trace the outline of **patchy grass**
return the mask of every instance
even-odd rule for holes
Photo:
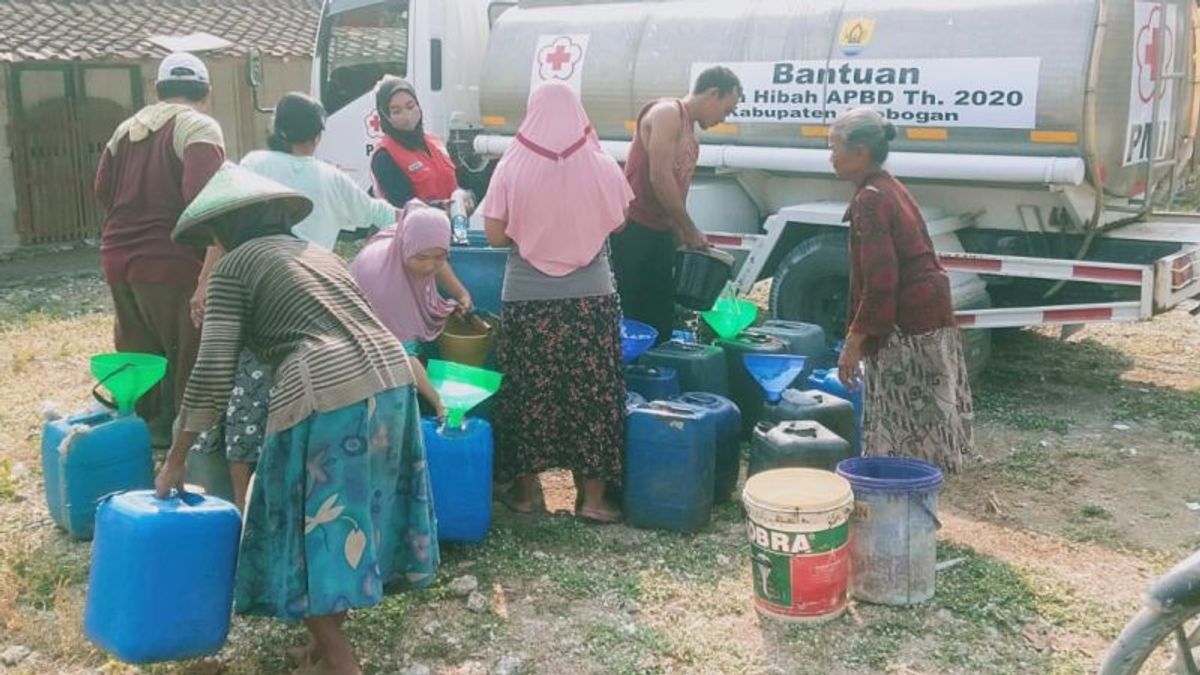
[[[5,501],[13,499],[17,496],[17,488],[11,476],[12,466],[12,460],[7,457],[0,457],[0,501]]]
[[[966,560],[940,574],[934,601],[913,609],[855,605],[843,618],[821,625],[793,626],[759,618],[753,610],[742,511],[736,502],[715,508],[712,526],[695,536],[586,525],[566,516],[522,518],[498,511],[489,539],[477,546],[446,545],[438,584],[426,592],[388,595],[379,607],[355,613],[347,627],[369,673],[397,673],[412,664],[427,664],[434,672],[472,675],[487,672],[502,655],[526,654],[525,673],[734,673],[852,675],[860,673],[1085,673],[1136,606],[1102,605],[1079,588],[1088,581],[1014,563],[1001,552],[940,543],[939,558]],[[0,627],[6,643],[27,645],[44,657],[27,672],[67,672],[84,667],[108,672],[272,674],[290,672],[282,652],[305,639],[302,627],[271,620],[235,618],[228,643],[216,659],[135,669],[111,662],[82,638],[81,621],[90,547],[52,531],[41,500],[37,450],[42,400],[58,400],[68,411],[85,404],[91,383],[86,357],[111,348],[111,325],[106,292],[93,275],[0,290],[0,523]],[[1015,434],[1014,451],[976,471],[1007,500],[1008,490],[1060,494],[1088,471],[1121,472],[1125,455],[1042,448],[1033,432],[1071,436],[1097,419],[1134,421],[1184,437],[1199,430],[1200,402],[1194,395],[1124,382],[1130,358],[1097,340],[1060,342],[1036,333],[1019,333],[997,343],[993,365],[976,387],[981,420]],[[1105,495],[1092,495],[1061,509],[1062,537],[1100,539],[1126,511]],[[449,582],[464,573],[476,576],[490,607],[476,614],[448,589]],[[1056,640],[1043,645],[1029,637],[1030,626],[1053,633]],[[1006,521],[1004,533],[1016,533],[1022,522]],[[1142,554],[1112,554],[1124,562]],[[1177,506],[1157,505],[1155,514]]]

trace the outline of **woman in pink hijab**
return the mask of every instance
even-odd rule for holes
[[[381,322],[402,341],[408,354],[419,356],[422,344],[433,341],[440,335],[450,314],[456,311],[470,312],[473,308],[471,297],[448,263],[451,240],[450,222],[444,212],[414,200],[406,206],[401,222],[396,228],[377,232],[351,263],[351,272]],[[418,388],[423,396],[432,403],[441,405],[423,373],[416,373]],[[439,290],[439,285],[458,301],[446,301]]]
[[[502,292],[502,320],[497,342],[497,360],[504,377],[494,408],[499,477],[515,477],[512,488],[500,498],[515,511],[531,514],[535,507],[537,473],[554,468],[571,468],[582,493],[577,515],[592,522],[617,522],[620,511],[605,499],[606,484],[620,482],[625,398],[619,327],[620,309],[612,278],[605,239],[622,224],[633,194],[618,164],[603,152],[577,95],[564,83],[546,83],[531,93],[520,132],[495,169],[482,209],[489,243],[494,246],[511,246]]]

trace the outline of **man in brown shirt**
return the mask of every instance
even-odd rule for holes
[[[625,167],[625,173],[634,193],[625,228],[611,237],[613,265],[624,316],[652,325],[658,332],[658,342],[669,340],[674,322],[674,257],[676,248],[705,249],[708,243],[686,211],[686,198],[698,158],[699,148],[695,127],[706,129],[721,123],[735,108],[741,97],[741,84],[735,73],[723,66],[715,66],[700,72],[691,94],[682,99],[662,99],[650,102],[642,109]]]
[[[210,88],[208,70],[196,56],[184,53],[169,54],[160,65],[156,86],[159,102],[145,107],[118,126],[102,154],[95,177],[94,192],[106,210],[100,249],[103,276],[111,291],[115,312],[114,340],[117,351],[163,354],[168,360],[168,374],[161,385],[141,399],[137,412],[150,424],[156,447],[169,445],[169,435],[196,353],[200,333],[193,319],[193,305],[203,306],[203,285],[197,283],[205,263],[203,251],[173,243],[169,237],[181,213],[225,161],[223,138],[219,124],[206,114]],[[215,263],[216,251],[209,249],[209,256]]]

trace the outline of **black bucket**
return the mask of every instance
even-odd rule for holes
[[[704,251],[681,250],[676,253],[675,262],[675,300],[677,304],[694,311],[706,311],[712,308],[718,297],[732,276],[733,260],[731,255],[715,249]]]

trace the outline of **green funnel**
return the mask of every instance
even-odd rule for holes
[[[440,360],[429,360],[427,367],[427,372],[433,386],[439,394],[447,410],[446,427],[461,427],[465,413],[494,394],[499,388],[502,378],[501,374],[491,370]]]
[[[757,317],[758,308],[755,304],[747,300],[722,295],[715,303],[712,309],[702,313],[702,317],[710,325],[720,338],[727,339],[734,337],[753,324]]]
[[[159,354],[132,353],[109,353],[92,356],[90,361],[91,373],[98,381],[97,388],[101,385],[108,389],[113,398],[112,402],[102,400],[94,388],[93,392],[101,402],[116,408],[121,413],[131,412],[136,402],[164,377],[167,367],[167,359]]]

